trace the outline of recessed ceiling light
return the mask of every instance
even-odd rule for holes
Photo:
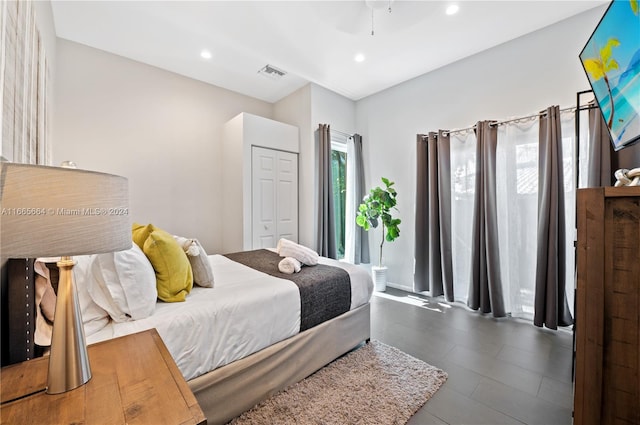
[[[453,5],[448,6],[446,10],[446,14],[449,15],[453,15],[459,11],[459,6],[455,4],[451,4]]]
[[[357,62],[362,62],[366,59],[365,58],[364,54],[360,53],[359,53],[354,56],[354,60]]]
[[[200,54],[201,58],[206,59],[210,59],[212,58],[212,54],[209,50],[203,49]]]

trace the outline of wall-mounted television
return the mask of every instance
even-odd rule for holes
[[[610,4],[579,56],[600,110],[609,130],[614,150],[618,150],[640,141],[640,8],[638,1],[622,0],[613,0]]]

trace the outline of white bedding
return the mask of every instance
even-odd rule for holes
[[[175,303],[158,302],[154,314],[147,318],[135,321],[118,323],[112,322],[96,334],[87,337],[87,342],[92,343],[152,328],[156,328],[183,375],[188,380],[251,354],[298,333],[300,325],[300,306],[299,289],[293,282],[268,275],[232,261],[222,255],[210,255],[209,259],[215,276],[215,288],[194,287],[185,302]],[[320,263],[344,268],[350,275],[351,285],[351,310],[367,303],[372,295],[373,285],[368,273],[358,266],[321,257]]]

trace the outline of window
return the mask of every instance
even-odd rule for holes
[[[331,133],[332,142],[331,163],[332,167],[333,187],[334,214],[335,220],[335,235],[337,255],[338,259],[343,259],[345,255],[345,234],[346,198],[347,176],[347,154],[346,139],[342,136]]]

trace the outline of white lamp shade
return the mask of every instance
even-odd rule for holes
[[[128,208],[128,182],[126,178],[109,174],[66,168],[3,162],[0,166],[0,253],[4,258],[25,258],[80,255],[124,250],[131,247],[131,225]]]

